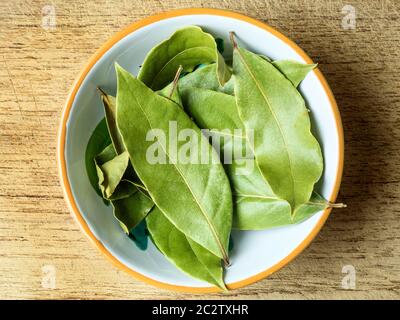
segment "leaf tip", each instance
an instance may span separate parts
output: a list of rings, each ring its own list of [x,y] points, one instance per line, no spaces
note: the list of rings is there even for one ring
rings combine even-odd
[[[237,43],[235,39],[235,33],[234,31],[230,31],[229,34],[230,40],[235,50],[236,48],[237,50],[238,45],[237,47]]]
[[[118,62],[115,62],[115,69],[118,77],[118,75],[121,75],[127,72]]]
[[[114,62],[115,69],[117,70],[121,69],[121,67],[119,63],[118,62]]]
[[[106,92],[100,87],[98,85],[96,88],[100,93],[102,96],[107,96]]]

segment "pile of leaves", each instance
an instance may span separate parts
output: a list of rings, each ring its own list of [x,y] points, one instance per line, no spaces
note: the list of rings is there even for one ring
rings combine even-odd
[[[178,268],[191,276],[226,290],[223,278],[224,270],[229,264],[229,241],[232,228],[243,230],[259,230],[301,222],[321,210],[333,205],[313,191],[315,183],[320,179],[323,169],[323,159],[319,143],[310,131],[309,111],[296,87],[315,66],[287,60],[275,61],[238,46],[232,32],[233,61],[229,65],[222,57],[223,43],[194,25],[176,31],[172,36],[152,49],[143,63],[137,78],[116,63],[117,83],[117,96],[113,97],[100,89],[106,117],[98,124],[89,141],[86,152],[86,165],[90,182],[105,202],[111,204],[115,216],[124,231],[143,249],[147,246],[147,234],[161,252]],[[194,151],[195,156],[202,156],[206,150],[209,159],[203,163],[177,161],[188,143],[187,138],[201,147]],[[174,143],[162,144],[162,135],[153,134],[160,130],[168,137],[173,129],[178,133],[190,128],[191,136],[174,142],[176,148],[169,148]],[[216,137],[224,137],[224,143],[216,145],[210,141]],[[225,153],[234,154],[229,161],[222,161]],[[149,161],[148,153],[153,152],[157,161]],[[202,129],[208,129],[209,135],[206,140]]]

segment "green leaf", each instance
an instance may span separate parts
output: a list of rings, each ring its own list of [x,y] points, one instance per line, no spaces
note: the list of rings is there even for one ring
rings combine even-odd
[[[246,128],[246,132],[253,129],[254,135],[254,153],[261,171],[277,196],[288,201],[291,205],[292,211],[309,200],[315,183],[319,180],[322,173],[323,163],[321,151],[318,143],[310,131],[310,119],[303,99],[291,82],[269,62],[255,54],[235,45],[234,51],[233,68],[235,79],[235,92],[239,115]]]
[[[129,162],[129,155],[126,151],[106,162],[102,162],[100,159],[105,155],[101,154],[95,158],[96,166],[97,171],[99,180],[99,186],[105,199],[111,199],[111,198],[118,187],[127,196],[132,193],[136,191],[137,188],[133,185],[129,183],[125,183],[125,188],[121,188],[121,184],[120,183],[124,176]],[[102,152],[108,152],[107,148],[106,150]]]
[[[277,197],[272,190],[270,186],[261,173],[256,161],[251,162],[249,157],[245,160],[240,157],[232,157],[237,160],[230,164],[225,164],[225,169],[230,180],[234,198],[233,228],[237,229],[246,230],[261,230],[295,223],[304,220],[319,211],[327,207],[327,202],[322,197],[317,204],[308,203],[299,207],[295,212],[294,216],[291,215],[291,208],[288,202]],[[222,132],[233,132],[234,129],[241,129],[244,134],[243,125],[238,114],[234,97],[221,93],[209,90],[197,88],[188,88],[182,92],[183,103],[187,111],[193,118],[200,128],[215,128],[211,131],[215,133]],[[234,146],[235,150],[241,150],[245,150],[246,136],[244,136],[241,144],[237,140]],[[221,144],[221,154],[227,148],[227,144]],[[243,151],[239,152],[243,156]]]
[[[230,179],[234,197],[234,205],[233,228],[243,230],[262,230],[291,223],[291,209],[288,202],[277,197],[272,190],[261,174],[257,165],[253,162],[252,167],[248,167],[249,161],[247,158],[246,162],[237,160],[230,165],[225,166]]]
[[[185,87],[180,90],[182,102],[186,111],[193,117],[200,128],[214,129],[220,131],[227,129],[231,130],[238,129],[244,131],[245,129],[237,111],[235,97],[222,93],[197,87]]]
[[[157,206],[179,230],[210,251],[227,262],[228,258],[227,250],[232,218],[232,197],[228,179],[215,151],[205,139],[201,139],[202,134],[198,128],[177,104],[157,94],[127,72],[117,65],[118,92],[117,97],[117,124],[135,170]],[[167,163],[149,163],[146,154],[154,142],[145,140],[151,129],[159,129],[168,136],[170,132],[170,121],[176,121],[177,132],[186,129],[191,129],[200,145],[199,150],[207,150],[211,157],[211,163],[195,165],[190,163],[184,164],[179,161],[173,161],[178,158],[177,151],[187,142],[177,141],[177,148],[166,148],[158,141],[159,149],[168,159]]]
[[[230,95],[234,95],[234,77],[231,77],[227,83],[222,87],[219,83],[215,71],[215,64],[208,64],[210,65],[203,66],[188,74],[179,79],[179,86],[181,91],[184,91],[190,88],[202,88],[225,93]],[[271,62],[276,67],[297,87],[299,83],[303,80],[310,70],[314,69],[318,65],[314,64],[310,65],[296,62],[291,60],[281,60],[272,62],[268,57],[260,55],[263,59]],[[167,92],[170,92],[172,86],[172,82],[162,90],[164,96],[167,96]]]
[[[252,156],[251,150],[246,149],[246,140],[245,129],[237,111],[235,99],[233,96],[218,92],[200,88],[192,88],[186,87],[181,93],[182,100],[185,110],[194,120],[197,125],[203,129],[209,129],[209,132],[213,139],[213,145],[222,151],[220,155],[224,160],[244,157],[249,154]],[[228,161],[222,161],[224,164]]]
[[[94,161],[96,166],[99,187],[105,200],[115,200],[125,198],[137,191],[137,183],[127,180],[128,176],[131,179],[135,180],[134,175],[133,174],[129,174],[131,166],[128,166],[129,158],[126,154],[116,155],[115,150],[112,144],[109,144],[100,154],[96,156]]]
[[[332,207],[334,207],[341,208],[346,206],[341,203],[335,204],[330,203],[321,196],[315,192],[313,192],[310,200],[306,203],[299,206],[295,211],[292,217],[293,223],[298,223],[303,221],[307,219],[316,213],[327,208]]]
[[[183,233],[178,230],[165,216],[162,211],[155,207],[146,219],[148,229],[153,240],[158,249],[179,269],[184,272],[193,277],[217,286],[226,290],[223,280],[223,270],[220,258],[214,255],[189,238]]]
[[[99,181],[99,185],[103,198],[108,199],[118,199],[123,198],[132,193],[137,188],[132,188],[132,185],[139,187],[141,191],[144,189],[142,184],[131,166],[128,153],[121,157],[118,156],[125,152],[125,147],[121,136],[118,130],[116,122],[116,102],[115,97],[107,94],[100,88],[98,88],[102,96],[102,99],[106,116],[106,120],[109,136],[111,138],[112,144],[103,150],[102,153],[96,156],[95,162],[97,174]],[[114,194],[114,190],[119,191]]]
[[[93,188],[99,196],[102,196],[101,190],[99,188],[98,183],[98,179],[97,175],[96,166],[94,162],[94,158],[106,148],[111,142],[107,127],[106,120],[103,118],[96,127],[89,139],[86,149],[85,154],[85,164],[87,175],[91,184]]]
[[[327,201],[317,193],[313,192],[310,201],[299,206],[292,215],[290,204],[287,201],[277,198],[261,174],[256,165],[249,168],[242,162],[236,160],[233,164],[226,166],[227,172],[230,179],[235,201],[234,202],[235,207],[234,211],[233,228],[243,230],[263,230],[275,227],[299,223],[307,219],[318,212],[329,207],[343,207],[342,203],[334,205]]]
[[[277,198],[263,178],[255,165],[250,172],[244,164],[240,164],[235,162],[231,165],[227,166],[228,175],[230,178],[235,201],[233,206],[235,206],[233,224],[233,228],[243,230],[261,230],[298,223],[307,219],[316,213],[329,207],[330,203],[314,192],[311,197],[310,201],[299,206],[292,216],[290,204],[287,201]]]
[[[124,152],[125,150],[122,139],[118,131],[116,124],[116,104],[115,97],[111,96],[107,94],[100,88],[98,88],[101,94],[101,98],[103,103],[106,119],[108,130],[115,150],[118,155]]]
[[[138,75],[138,79],[154,90],[160,90],[172,81],[179,66],[182,66],[184,72],[191,72],[198,64],[208,64],[216,61],[216,71],[218,75],[219,82],[223,85],[230,77],[230,72],[217,48],[214,38],[210,34],[203,32],[198,26],[190,26],[178,30],[168,39],[162,42],[151,50],[146,57]]]
[[[110,140],[110,144],[107,145],[100,153],[96,154],[92,161],[94,160],[95,163],[97,163],[97,165],[102,165],[107,162],[110,161],[116,157],[117,155],[111,142]]]
[[[232,76],[227,83],[226,81],[225,86],[221,86],[218,80],[218,78],[215,72],[215,64],[208,64],[210,65],[203,66],[188,74],[184,76],[179,79],[179,85],[180,91],[195,87],[196,88],[200,88],[227,93],[228,94],[233,95],[234,89],[234,80]],[[163,90],[171,90],[172,84],[173,83],[169,83]]]
[[[151,211],[154,206],[153,201],[138,190],[136,188],[136,191],[128,197],[122,199],[111,201],[112,205],[114,209],[114,214],[115,218],[119,221],[122,228],[127,235],[130,230],[138,225],[147,215]]]
[[[113,214],[120,224],[126,234],[139,223],[143,220],[153,207],[154,203],[147,194],[147,191],[142,190],[143,186],[134,182],[124,179],[128,166],[129,156],[126,151],[120,155],[116,155],[113,145],[109,144],[99,155],[96,156],[95,160],[99,184],[105,199],[110,200],[113,208]]]
[[[306,64],[302,63],[292,60],[278,60],[271,63],[276,67],[287,77],[287,79],[291,81],[295,87],[297,87],[310,71],[317,67],[317,64]]]
[[[291,224],[291,210],[288,202],[277,197],[260,172],[256,162],[250,159],[234,160],[232,164],[225,164],[225,168],[231,183],[234,199],[233,227],[237,229],[246,230],[260,230],[279,225]],[[200,128],[214,128],[211,130],[214,134],[223,133],[229,136],[229,132],[234,133],[233,129],[240,129],[243,135],[236,140],[233,149],[228,144],[228,152],[237,151],[232,158],[237,159],[242,157],[234,157],[238,154],[237,150],[240,148],[240,154],[243,155],[242,149],[246,142],[245,130],[237,112],[235,97],[210,90],[195,88],[189,88],[183,92],[182,97],[184,105],[188,112],[194,119]],[[221,156],[227,148],[227,144],[221,144]],[[248,168],[249,163],[253,166]]]

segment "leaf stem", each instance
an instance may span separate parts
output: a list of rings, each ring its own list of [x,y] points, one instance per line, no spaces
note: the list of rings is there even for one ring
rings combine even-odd
[[[328,208],[346,208],[347,206],[346,204],[342,203],[335,203],[327,201],[328,202],[312,202],[310,201],[306,203],[312,205],[319,205],[324,206]]]
[[[102,87],[97,86],[97,90],[100,92],[102,100],[105,101],[106,101],[107,104],[110,104],[107,93],[101,88]]]
[[[330,208],[346,208],[347,206],[346,204],[342,203],[336,203],[328,202],[327,205]]]
[[[172,87],[171,91],[169,95],[169,98],[171,98],[177,86],[180,75],[183,69],[182,65],[180,65],[178,69],[174,78]]]
[[[235,50],[237,47],[237,41],[236,43],[234,36],[235,38],[235,33],[232,31],[229,32],[230,40]]]

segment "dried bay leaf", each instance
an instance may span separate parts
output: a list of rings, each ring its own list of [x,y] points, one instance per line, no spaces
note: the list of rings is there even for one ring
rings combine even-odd
[[[136,191],[128,197],[116,200],[110,201],[114,209],[114,214],[115,218],[119,221],[122,228],[125,232],[127,234],[141,222],[153,208],[154,204],[152,200],[141,192],[136,189]]]
[[[250,154],[252,158],[251,150],[247,149],[246,140],[245,129],[241,120],[238,114],[234,97],[223,93],[201,88],[195,88],[185,87],[181,92],[182,102],[185,110],[194,120],[201,129],[208,129],[213,139],[213,144],[216,149],[221,151],[220,155],[223,163],[227,163],[225,156],[234,158],[245,157]]]
[[[299,206],[293,213],[289,204],[286,200],[280,199],[276,196],[260,172],[256,165],[250,170],[240,162],[236,161],[226,167],[227,172],[230,179],[234,197],[234,211],[233,228],[243,230],[263,230],[286,225],[295,224],[305,220],[320,211],[333,205],[314,192],[313,191],[310,201]]]
[[[118,155],[117,155],[110,160],[106,162],[101,163],[99,159],[105,156],[101,154],[95,159],[96,163],[96,168],[98,172],[99,184],[100,189],[105,199],[110,199],[115,191],[119,185],[125,174],[129,161],[129,155],[126,151]],[[136,187],[130,184],[128,184],[125,188],[134,190],[132,192],[128,192],[127,196],[131,193],[136,190]]]
[[[252,169],[248,169],[244,162],[237,160],[230,164],[225,164],[225,168],[230,181],[234,199],[233,227],[236,229],[247,230],[260,230],[279,225],[291,224],[291,210],[288,202],[279,198],[274,194],[265,178],[262,176],[256,163],[254,160]],[[247,140],[245,133],[243,124],[238,114],[234,97],[222,93],[204,89],[196,88],[189,88],[183,91],[182,98],[185,108],[199,126],[201,128],[208,128],[214,133],[220,133],[229,134],[229,132],[234,133],[234,129],[240,129],[243,134],[233,148],[238,148],[243,149],[242,144],[246,144]],[[225,151],[227,147],[226,144],[221,144],[221,151]],[[233,152],[230,144],[228,152]]]
[[[278,61],[273,61],[272,64],[284,74],[292,83],[295,87],[297,87],[310,71],[317,67],[317,64],[306,64],[298,62],[294,60],[276,60]]]
[[[111,142],[107,127],[106,120],[103,118],[98,124],[90,137],[86,148],[85,155],[85,163],[86,171],[89,181],[93,188],[99,196],[102,196],[102,193],[99,187],[96,166],[94,160],[95,157],[105,149]]]
[[[211,90],[218,91],[233,95],[234,87],[234,80],[232,76],[227,83],[226,81],[225,86],[221,86],[218,80],[218,78],[215,72],[215,64],[209,64],[198,68],[194,71],[184,76],[179,79],[179,85],[180,91],[194,87],[197,88],[202,88]],[[170,83],[162,90],[168,90],[172,87],[172,83]]]
[[[179,79],[179,85],[181,90],[185,90],[191,88],[202,88],[225,93],[230,95],[234,95],[234,77],[231,77],[227,83],[223,86],[220,85],[215,70],[214,64],[210,64],[201,67],[186,75]],[[317,64],[305,64],[290,60],[282,60],[272,61],[268,58],[260,55],[263,59],[267,59],[267,61],[271,61],[272,64],[292,82],[295,87],[297,87],[307,74],[317,66]],[[169,88],[172,88],[172,83],[163,89]]]
[[[234,201],[233,228],[244,230],[260,230],[297,223],[306,219],[317,212],[331,206],[327,201],[320,197],[318,203],[312,202],[303,205],[292,215],[290,206],[288,202],[277,197],[266,180],[262,175],[256,161],[248,168],[249,163],[238,160],[230,164],[225,164],[225,168],[231,183]],[[186,110],[193,118],[200,128],[212,129],[214,133],[219,132],[234,132],[233,129],[240,129],[244,132],[243,125],[239,117],[234,97],[218,92],[197,88],[186,88],[182,93],[182,100]],[[246,143],[246,136],[242,136],[243,143]],[[225,149],[227,146],[222,144],[220,148]],[[317,199],[314,193],[312,200]],[[239,145],[239,148],[244,149],[243,145]]]
[[[117,124],[135,170],[157,206],[179,230],[185,234],[190,235],[192,239],[217,256],[228,262],[227,250],[232,218],[232,197],[228,179],[214,149],[203,138],[199,129],[176,103],[157,94],[117,65],[118,92],[117,97]],[[169,121],[176,121],[178,132],[183,129],[192,129],[196,134],[202,147],[207,149],[213,160],[211,164],[198,165],[169,162],[165,164],[156,163],[151,165],[146,158],[147,149],[154,143],[146,140],[147,133],[152,129],[160,129],[164,132],[169,133]],[[164,151],[168,159],[173,159],[178,156],[168,149]],[[178,149],[184,143],[178,141]]]
[[[101,98],[103,103],[108,130],[116,153],[119,155],[125,151],[125,148],[121,137],[116,126],[116,104],[115,97],[107,94],[100,88],[98,88],[101,94]]]
[[[161,210],[155,207],[146,219],[147,226],[154,243],[161,252],[179,269],[193,277],[217,286],[226,290],[223,280],[223,270],[220,258],[214,255],[177,229],[165,216]]]
[[[215,70],[218,76],[218,80],[222,85],[229,80],[231,74],[229,69],[226,65],[222,56],[217,49],[217,45],[213,37],[209,34],[204,32],[198,26],[190,26],[178,30],[168,39],[162,42],[151,50],[146,57],[138,75],[138,79],[154,90],[159,90],[163,88],[172,81],[179,66],[183,66],[183,71],[190,72],[199,64],[207,64],[215,62],[216,66]]]
[[[200,269],[201,273],[197,277],[209,282],[226,290],[222,277],[221,259],[211,253],[189,238],[187,238],[173,225],[167,219],[167,225],[169,229],[168,245],[171,246],[175,245],[182,246],[182,239],[186,242],[193,253],[190,267],[185,270],[185,264],[179,263],[182,259],[181,252],[175,252],[175,249],[172,255],[167,249],[164,253],[171,260],[182,269],[190,274],[193,273],[193,264],[195,269]],[[147,236],[142,226],[147,224],[144,219],[148,213],[152,208],[149,203],[153,204],[152,200],[143,198],[138,192],[125,199],[116,200],[112,202],[114,209],[114,216],[118,219],[123,230],[127,233],[131,230],[130,236],[139,248],[143,250],[147,247]],[[180,97],[176,82],[172,90],[166,90],[158,93],[181,105]],[[154,230],[154,224],[149,224],[153,235],[153,241],[157,240],[159,242],[159,238],[166,239],[162,230]],[[166,247],[162,242],[158,244],[158,249]],[[170,236],[175,234],[182,235],[175,238]],[[130,214],[132,212],[138,212],[143,215]],[[117,188],[125,183],[122,179],[120,184]],[[159,214],[163,214],[158,209],[155,209]],[[123,164],[120,171],[125,169]],[[125,152],[115,158],[123,156]],[[174,239],[179,242],[174,244]],[[110,170],[115,174],[115,170]],[[112,161],[116,162],[114,157]],[[163,228],[165,227],[165,223],[163,223]],[[207,277],[203,276],[208,273]],[[154,221],[150,218],[150,222]]]
[[[141,191],[137,184],[123,178],[126,174],[127,166],[127,161],[129,161],[129,155],[126,151],[119,155],[116,155],[113,145],[109,144],[95,159],[96,167],[98,175],[98,182],[104,198],[111,201],[114,216],[119,222],[124,232],[128,234],[130,230],[142,221],[154,206],[153,202],[145,191]]]
[[[310,120],[302,97],[290,81],[269,62],[255,54],[239,47],[234,43],[233,73],[235,77],[235,93],[239,114],[247,130],[254,130],[254,153],[261,171],[277,196],[288,201],[293,211],[299,206],[305,203],[310,199],[314,185],[319,179],[322,173],[323,165],[322,154],[318,143],[310,131]]]

